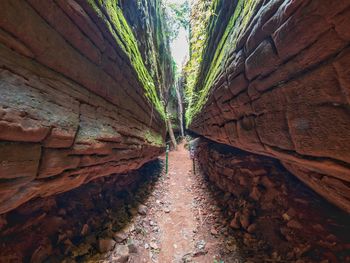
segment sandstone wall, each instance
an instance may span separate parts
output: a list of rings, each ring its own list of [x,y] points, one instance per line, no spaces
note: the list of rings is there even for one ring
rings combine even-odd
[[[237,25],[234,30],[241,29],[233,38],[228,38],[228,43],[224,46],[225,52],[205,103],[190,125],[190,129],[213,140],[252,152],[277,158],[294,174],[317,192],[344,210],[350,213],[350,115],[349,111],[350,93],[350,2],[345,0],[335,2],[323,0],[278,0],[274,1],[258,1],[246,27],[241,26],[245,18],[240,16],[236,21]],[[216,50],[210,49],[206,51],[213,54]],[[201,72],[203,76],[209,72]]]
[[[275,159],[247,152],[225,145],[202,139],[196,141],[196,159],[197,169],[209,179],[208,187],[215,190],[214,184],[224,191],[219,194],[214,191],[215,198],[222,205],[221,209],[227,218],[229,227],[234,231],[233,235],[246,246],[243,254],[254,255],[252,262],[267,262],[275,260],[279,262],[296,262],[300,260],[307,262],[319,262],[326,259],[341,262],[349,262],[348,245],[350,239],[348,225],[350,215],[331,205],[312,191],[299,180],[295,178]]]
[[[52,262],[73,261],[98,262],[97,258],[101,258],[99,251],[99,238],[116,238],[122,229],[128,229],[135,213],[139,210],[139,205],[147,199],[151,193],[153,184],[161,173],[162,165],[158,159],[144,165],[139,169],[126,174],[115,176],[102,177],[71,191],[49,197],[32,200],[9,212],[0,216],[0,262]]]
[[[167,24],[162,2],[164,0],[155,0],[151,1],[147,0],[132,1],[126,0],[121,0],[121,5],[126,18],[132,29],[137,39],[138,44],[141,48],[141,54],[147,68],[149,68],[151,73],[157,84],[160,97],[162,97],[164,101],[168,101],[170,88],[173,84],[174,80],[174,75],[172,67],[172,58],[169,40],[166,34],[167,30]]]
[[[102,6],[99,13],[85,0],[52,1],[25,0],[5,0],[0,2],[0,181],[0,213],[4,213],[35,197],[43,197],[71,190],[98,177],[125,172],[138,168],[144,163],[157,157],[163,150],[163,139],[165,135],[165,127],[161,116],[145,96],[145,90],[139,79],[139,74],[126,53],[116,41],[121,33],[113,23],[113,19]]]

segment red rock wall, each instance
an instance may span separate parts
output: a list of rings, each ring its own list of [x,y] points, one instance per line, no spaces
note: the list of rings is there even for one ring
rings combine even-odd
[[[280,0],[278,1],[262,1],[245,32],[239,40],[236,48],[230,51],[231,55],[222,68],[220,74],[211,90],[209,98],[201,112],[193,120],[190,129],[213,140],[252,152],[277,158],[293,173],[317,192],[344,210],[350,212],[350,114],[349,110],[350,96],[350,1],[340,0],[335,2],[324,0]]]
[[[156,137],[158,143],[165,135],[165,128],[161,117],[145,97],[143,88],[137,78],[137,74],[103,22],[83,0],[73,1],[3,0],[0,4],[0,188],[0,215],[35,197],[44,197],[70,190],[99,177],[132,170],[157,157],[163,150],[161,145],[154,142]]]
[[[115,237],[118,230],[127,228],[133,219],[133,214],[138,211],[139,205],[148,198],[154,184],[162,169],[161,161],[156,160],[146,164],[139,169],[126,174],[120,174],[116,176],[102,177],[68,192],[44,198],[34,199],[7,213],[0,215],[0,262],[4,263],[13,262],[58,262],[75,260],[97,262],[90,258],[99,254],[98,237]]]
[[[217,186],[222,190],[221,194],[216,192],[212,193],[221,205],[228,221],[227,225],[234,231],[233,235],[244,244],[242,254],[253,255],[252,262],[267,262],[271,261],[282,262],[320,262],[327,259],[331,262],[348,262],[350,258],[348,245],[350,240],[348,223],[350,219],[349,215],[328,203],[295,178],[275,159],[242,151],[238,149],[203,139],[196,140],[196,158],[197,170],[209,180],[207,185],[214,189],[213,184]]]

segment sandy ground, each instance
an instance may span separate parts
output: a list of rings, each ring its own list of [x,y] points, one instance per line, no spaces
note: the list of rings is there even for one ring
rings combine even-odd
[[[201,262],[206,263],[221,262],[242,262],[237,252],[233,252],[237,247],[234,240],[229,238],[213,227],[213,222],[225,220],[221,217],[220,210],[216,204],[214,198],[208,193],[203,181],[203,177],[197,174],[194,174],[192,170],[193,164],[188,151],[183,143],[179,145],[177,150],[169,152],[169,170],[168,175],[166,175],[156,183],[153,195],[145,204],[148,208],[147,214],[142,220],[145,224],[148,231],[147,237],[143,244],[143,247],[139,253],[132,258],[132,262],[158,262],[162,263],[183,262]],[[225,255],[225,250],[231,254],[229,261],[227,261],[227,255]],[[227,251],[226,247],[232,248],[231,251]],[[150,222],[151,226],[147,227]]]

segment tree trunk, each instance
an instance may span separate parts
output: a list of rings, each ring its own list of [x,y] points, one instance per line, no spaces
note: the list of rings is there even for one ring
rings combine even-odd
[[[175,136],[173,131],[172,124],[170,118],[167,118],[167,122],[168,130],[172,144],[173,144],[175,150],[177,149],[177,145]]]
[[[180,123],[181,136],[184,137],[184,133],[183,116],[183,108],[181,95],[180,90],[180,79],[178,79],[175,84],[175,88],[177,96],[178,104],[179,113],[178,116]]]

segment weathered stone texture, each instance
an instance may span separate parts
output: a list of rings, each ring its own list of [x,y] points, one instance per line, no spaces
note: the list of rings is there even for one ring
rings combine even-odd
[[[116,230],[124,229],[133,218],[133,211],[138,209],[140,204],[150,196],[153,182],[157,179],[163,167],[161,160],[155,160],[144,165],[139,169],[128,173],[98,178],[71,191],[44,198],[36,198],[7,213],[0,216],[0,262],[54,262],[76,258],[86,257],[92,249],[94,255],[98,254],[100,236],[116,239],[121,243],[128,235],[122,240],[116,238],[116,234],[121,232]],[[81,249],[83,240],[90,249]],[[45,247],[54,248],[45,254]],[[79,240],[79,245],[73,244],[72,240]],[[97,262],[93,259],[83,259],[87,261]],[[89,236],[97,237],[91,239]],[[42,258],[38,259],[39,254]]]
[[[144,95],[144,90],[130,62],[109,31],[85,1],[70,1],[5,0],[0,3],[0,178],[0,214],[11,210],[34,197],[47,196],[73,189],[98,177],[130,171],[157,157],[164,150],[161,144],[165,131],[163,120]]]
[[[346,183],[331,176],[323,176],[301,167],[300,164],[284,163],[285,167],[299,177],[301,181],[295,178],[275,159],[243,151],[226,145],[220,144],[201,138],[191,142],[195,149],[196,170],[208,177],[210,189],[215,189],[212,184],[218,186],[224,193],[220,194],[214,191],[216,201],[226,205],[222,209],[230,223],[230,227],[236,230],[234,236],[240,239],[240,232],[245,233],[241,236],[245,245],[250,244],[254,257],[253,262],[267,262],[267,259],[257,259],[259,248],[248,241],[246,232],[254,235],[259,241],[263,240],[269,244],[264,252],[264,256],[272,251],[277,251],[286,257],[276,260],[281,261],[296,262],[301,260],[315,262],[322,260],[326,257],[324,252],[320,252],[324,246],[322,241],[332,236],[332,245],[326,248],[333,251],[332,260],[342,262],[349,261],[346,257],[342,258],[342,253],[349,250],[345,245],[349,242],[347,226],[350,216],[344,212],[329,204],[318,195],[308,189],[307,185],[330,200],[336,200],[339,207],[346,209],[347,205],[344,197],[349,198],[349,188]],[[287,252],[293,250],[301,245],[307,243],[308,253],[303,253],[303,259],[298,254]],[[329,221],[340,219],[337,223],[330,224]],[[341,228],[334,230],[335,224]],[[302,180],[307,186],[303,185]]]
[[[210,92],[209,98],[202,110],[194,119],[190,126],[191,130],[218,142],[231,145],[248,151],[278,158],[298,177],[323,196],[346,211],[350,212],[349,186],[350,178],[350,119],[349,106],[350,82],[349,65],[350,57],[349,40],[350,25],[349,20],[350,2],[345,0],[334,2],[313,0],[303,1],[280,0],[282,1],[266,1],[258,8],[245,32],[229,52],[231,55],[227,60]],[[321,176],[328,180],[317,180]],[[338,182],[329,186],[334,179]]]

